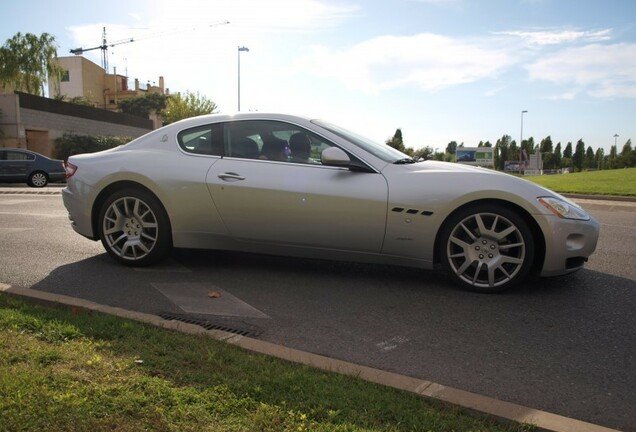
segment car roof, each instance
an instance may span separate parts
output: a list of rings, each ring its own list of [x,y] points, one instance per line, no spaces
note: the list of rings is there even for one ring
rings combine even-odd
[[[184,128],[193,125],[198,125],[204,122],[223,122],[241,120],[275,120],[295,122],[308,122],[312,118],[303,116],[272,112],[250,112],[242,113],[238,113],[222,114],[211,114],[188,118],[174,123],[167,126],[178,125],[177,128]]]

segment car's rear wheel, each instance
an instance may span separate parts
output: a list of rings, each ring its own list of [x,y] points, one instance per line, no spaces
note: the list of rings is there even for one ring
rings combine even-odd
[[[31,173],[27,181],[28,185],[32,187],[36,187],[38,188],[46,186],[48,183],[48,178],[45,172],[38,171],[36,172]]]
[[[113,194],[104,202],[99,215],[99,230],[100,238],[104,247],[111,256],[123,264],[133,266],[144,266],[156,263],[168,255],[171,248],[171,231],[168,217],[162,205],[152,194],[139,190],[123,190]]]
[[[527,277],[532,267],[534,256],[534,240],[528,224],[517,213],[498,205],[485,204],[464,208],[451,216],[442,229],[440,247],[440,255],[443,265],[453,280],[466,289],[481,292],[498,292],[511,288]]]

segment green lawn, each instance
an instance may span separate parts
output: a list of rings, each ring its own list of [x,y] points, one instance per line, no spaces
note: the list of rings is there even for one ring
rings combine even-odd
[[[472,416],[460,410],[404,392],[369,383],[356,378],[321,371],[246,351],[201,335],[188,335],[116,317],[78,310],[54,309],[34,305],[17,297],[0,292],[0,431],[246,431],[273,431],[527,431],[533,429],[527,425],[501,425],[488,418]]]
[[[594,171],[576,173],[536,176],[526,176],[524,178],[560,193],[573,193],[607,195],[636,196],[636,168]]]

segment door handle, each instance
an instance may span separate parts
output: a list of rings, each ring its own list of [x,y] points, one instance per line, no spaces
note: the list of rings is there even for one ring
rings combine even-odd
[[[222,173],[218,175],[219,178],[223,180],[245,180],[245,177],[239,174],[231,172],[225,172],[227,173]]]

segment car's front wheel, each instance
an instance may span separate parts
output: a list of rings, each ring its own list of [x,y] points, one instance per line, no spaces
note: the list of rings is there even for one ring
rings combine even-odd
[[[27,181],[27,184],[32,187],[36,187],[38,188],[46,186],[48,183],[48,178],[45,172],[36,171],[38,172],[33,172],[29,177]]]
[[[123,264],[133,266],[144,266],[156,263],[168,255],[172,245],[169,220],[163,207],[153,195],[141,190],[123,190],[112,194],[104,203],[99,214],[99,230],[100,238],[104,247],[111,256]]]
[[[500,292],[516,285],[529,275],[534,257],[534,240],[528,224],[516,213],[502,206],[487,204],[471,206],[460,210],[449,218],[442,229],[440,247],[440,256],[444,267],[455,282],[467,289],[480,292]]]

